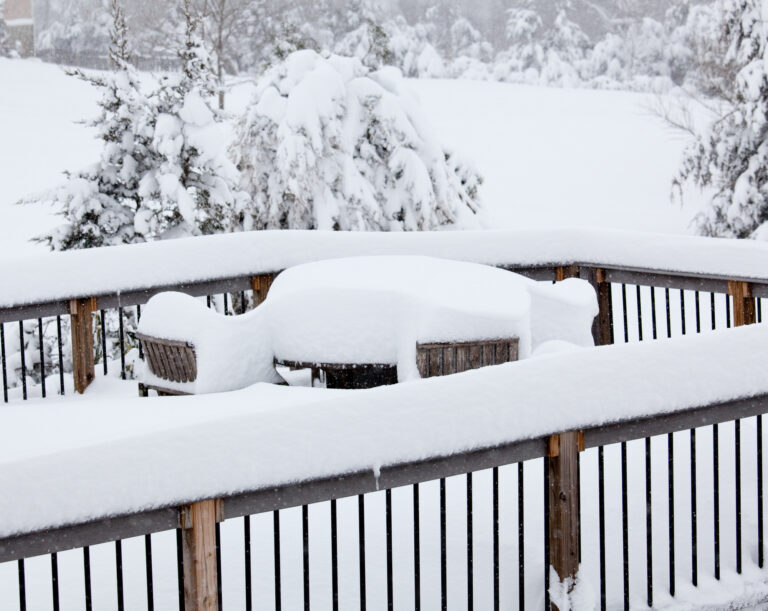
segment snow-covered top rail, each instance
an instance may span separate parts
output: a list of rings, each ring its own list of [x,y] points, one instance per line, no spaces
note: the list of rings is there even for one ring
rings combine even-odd
[[[121,294],[275,272],[300,263],[329,258],[364,255],[395,254],[427,255],[502,266],[535,267],[576,264],[692,276],[768,283],[768,245],[760,242],[603,230],[572,229],[567,230],[397,233],[363,233],[296,231],[253,232],[200,237],[9,259],[0,262],[0,310],[32,304],[50,303],[71,298]]]
[[[9,406],[0,413],[0,431],[13,431],[0,444],[0,560],[12,556],[14,547],[1,538],[113,516],[155,511],[206,498],[223,498],[226,517],[256,512],[245,495],[284,486],[273,502],[301,504],[321,500],[295,484],[363,473],[380,487],[403,485],[413,473],[403,475],[402,465],[432,465],[421,481],[447,475],[436,461],[442,457],[477,455],[492,448],[498,465],[543,455],[547,435],[584,428],[587,446],[698,426],[768,411],[768,378],[764,371],[768,353],[768,326],[756,325],[679,339],[609,346],[547,356],[460,374],[362,391],[326,391],[258,385],[235,393],[174,398],[83,401],[63,409],[56,403],[36,407]],[[528,453],[504,454],[498,448],[519,448],[528,443]],[[661,430],[637,426],[641,423],[666,423]],[[353,487],[344,490],[348,495],[366,491]],[[400,465],[400,480],[392,475]]]

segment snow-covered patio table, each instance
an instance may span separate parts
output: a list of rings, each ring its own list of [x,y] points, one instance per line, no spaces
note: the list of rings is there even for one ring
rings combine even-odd
[[[417,361],[418,345],[507,345],[505,355],[478,361],[482,365],[528,357],[539,348],[551,349],[554,341],[580,346],[592,346],[591,323],[598,310],[593,288],[583,280],[571,279],[556,284],[534,281],[508,271],[477,264],[414,256],[379,256],[328,260],[291,267],[277,277],[264,304],[243,316],[225,317],[204,308],[200,302],[179,294],[160,294],[148,302],[138,330],[145,335],[190,343],[196,352],[198,374],[196,380],[175,385],[176,390],[195,393],[228,390],[263,381],[277,381],[274,363],[325,369],[329,386],[363,387],[421,378]],[[158,383],[148,371],[146,380]]]

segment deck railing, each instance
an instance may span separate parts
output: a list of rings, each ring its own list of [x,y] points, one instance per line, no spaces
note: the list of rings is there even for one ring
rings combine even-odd
[[[582,565],[596,570],[600,608],[628,607],[642,598],[649,606],[676,594],[684,581],[696,586],[703,575],[719,580],[724,571],[742,573],[746,562],[764,567],[762,420],[768,400],[767,396],[733,401],[691,408],[674,414],[629,420],[604,427],[585,427],[580,435],[558,434],[470,452],[382,468],[377,477],[368,470],[217,499],[0,539],[0,561],[18,561],[18,607],[27,608],[25,558],[50,553],[53,607],[59,606],[58,553],[82,548],[84,607],[92,609],[90,546],[115,540],[115,594],[120,609],[125,601],[122,540],[144,537],[146,608],[166,608],[157,602],[157,567],[153,570],[152,539],[164,531],[176,531],[178,608],[189,608],[205,608],[203,590],[223,606],[222,568],[232,564],[220,543],[223,529],[242,521],[242,601],[246,608],[294,608],[296,601],[311,608],[309,514],[328,515],[330,583],[317,608],[364,607],[371,599],[370,582],[382,585],[387,607],[426,608],[434,595],[443,609],[458,590],[469,608],[549,606],[550,561],[562,577],[573,572],[573,549]],[[75,293],[0,307],[4,401],[50,395],[45,373],[57,367],[59,392],[65,392],[64,353],[70,342],[77,386],[84,389],[98,359],[106,374],[108,365],[106,323],[117,327],[121,374],[126,377],[127,325],[140,317],[140,306],[159,290],[179,290],[208,298],[209,303],[227,313],[261,302],[278,268],[254,264],[255,273],[89,294]],[[597,290],[600,312],[592,332],[598,345],[646,340],[760,322],[768,278],[755,275],[755,262],[745,255],[745,274],[686,269],[643,267],[637,262],[577,259],[531,263],[496,258],[489,262],[543,281],[578,276],[590,281]],[[301,596],[297,597],[283,583],[285,516],[295,519],[301,532]],[[357,582],[349,595],[350,576],[340,575],[340,515],[356,520],[358,556]],[[459,547],[448,536],[449,518],[457,524],[447,499],[461,492],[465,499],[462,534],[464,585],[456,586],[448,560],[457,561]],[[251,534],[257,528],[262,535],[271,528],[271,600],[266,600],[255,569],[254,548],[266,549],[264,541],[254,542]],[[365,542],[371,536],[371,509],[384,520],[383,570]],[[586,477],[597,482],[597,499],[577,495],[577,513],[551,501],[551,494],[561,491],[570,503]],[[18,363],[9,363],[5,340],[17,329],[22,346]],[[411,570],[397,572],[392,559],[407,538]],[[606,529],[613,512],[620,517],[621,541],[606,540]],[[538,495],[544,522],[526,508],[531,495]],[[393,515],[400,514],[409,505],[408,538]],[[477,541],[481,528],[478,513],[491,520],[482,546]],[[201,552],[213,532],[215,564]],[[19,364],[19,385],[10,385],[8,369]],[[434,495],[433,516],[423,509],[425,494]],[[674,482],[682,478],[691,490],[682,498]],[[705,501],[713,510],[705,525],[699,517]],[[427,542],[429,524],[440,525],[434,542]],[[433,552],[439,571],[432,573],[426,554]],[[567,524],[577,539],[562,536],[562,524]],[[630,564],[644,564],[642,581]],[[558,540],[552,542],[552,524],[558,524]],[[658,473],[658,455],[664,455],[664,468]],[[46,328],[56,342],[46,344]],[[38,381],[30,385],[31,365]],[[29,337],[40,338],[30,351]],[[644,529],[642,541],[631,535]],[[755,261],[765,254],[756,246]],[[71,317],[71,340],[65,332]]]

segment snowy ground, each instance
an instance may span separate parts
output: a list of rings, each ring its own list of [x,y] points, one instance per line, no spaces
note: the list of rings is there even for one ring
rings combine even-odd
[[[670,202],[670,186],[686,141],[671,131],[648,110],[656,102],[652,96],[622,92],[552,89],[474,81],[414,80],[410,81],[445,142],[477,166],[486,179],[482,194],[486,206],[485,223],[490,228],[511,228],[583,226],[634,229],[671,233],[690,233],[689,223],[696,206],[683,209]],[[76,122],[95,115],[97,94],[86,84],[65,74],[59,67],[34,61],[0,60],[0,174],[3,186],[0,192],[0,256],[34,251],[43,247],[27,241],[56,223],[48,209],[13,206],[17,199],[61,182],[63,170],[78,170],[98,155],[99,147],[88,128]],[[254,86],[247,81],[236,85],[228,98],[228,108],[235,113],[246,106]]]

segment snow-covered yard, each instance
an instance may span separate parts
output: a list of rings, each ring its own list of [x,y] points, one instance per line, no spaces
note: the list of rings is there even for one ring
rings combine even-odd
[[[445,80],[409,80],[410,84],[444,141],[477,166],[486,181],[480,190],[485,205],[484,224],[489,228],[512,228],[589,226],[689,234],[689,223],[696,211],[694,205],[682,209],[670,202],[670,188],[686,140],[670,130],[649,110],[655,104],[654,96],[622,92],[554,89],[485,82]],[[76,122],[95,116],[97,93],[77,78],[66,76],[60,67],[33,60],[0,60],[0,171],[4,185],[0,197],[0,253],[4,256],[19,255],[44,248],[28,241],[58,223],[49,210],[33,206],[17,207],[13,205],[18,199],[62,182],[64,170],[76,171],[97,158],[99,147],[90,130]],[[226,104],[232,113],[241,112],[249,102],[254,85],[242,82],[234,86]]]

